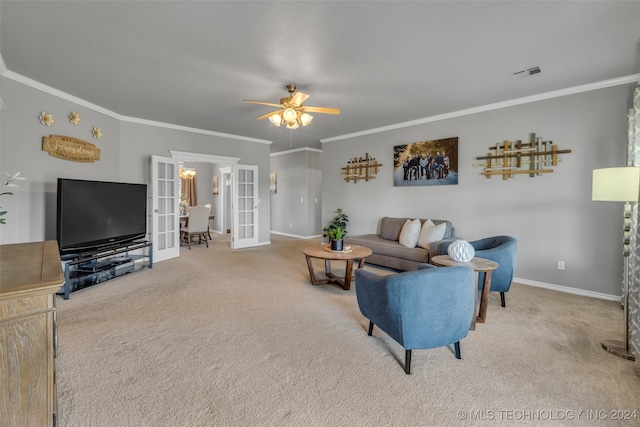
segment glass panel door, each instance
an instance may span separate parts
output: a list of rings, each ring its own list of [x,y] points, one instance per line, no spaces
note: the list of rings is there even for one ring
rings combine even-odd
[[[179,240],[179,225],[178,205],[179,201],[178,184],[178,171],[179,163],[178,159],[169,158],[153,155],[151,159],[152,219],[153,261],[157,262],[172,258],[178,257],[180,253]]]
[[[234,218],[232,230],[231,243],[231,247],[234,249],[254,246],[258,246],[258,209],[259,205],[258,194],[258,166],[237,165],[233,165],[233,214]]]

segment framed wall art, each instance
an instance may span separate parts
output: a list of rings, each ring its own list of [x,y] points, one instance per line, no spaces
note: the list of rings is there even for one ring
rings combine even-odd
[[[394,186],[421,186],[444,185],[458,185],[458,137],[444,139],[424,141],[394,146],[394,170],[393,174]]]
[[[217,196],[219,195],[219,179],[217,175],[215,175],[214,177],[213,175],[212,186],[212,195]]]
[[[276,194],[277,192],[277,174],[275,173],[271,173],[270,176],[270,193],[272,194]]]

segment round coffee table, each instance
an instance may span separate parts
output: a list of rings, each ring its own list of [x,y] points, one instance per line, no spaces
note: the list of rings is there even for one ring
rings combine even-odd
[[[358,268],[364,267],[365,258],[372,254],[372,250],[366,247],[357,245],[350,245],[351,250],[339,251],[334,251],[328,250],[327,245],[322,244],[307,247],[302,251],[305,254],[311,281],[313,285],[335,283],[339,285],[345,290],[349,290],[352,278],[353,266],[354,261],[358,260]],[[325,262],[325,271],[326,279],[317,279],[312,264],[312,258],[323,259]],[[331,261],[346,261],[345,277],[337,277],[331,271]]]
[[[477,308],[478,313],[477,318],[474,314],[472,322],[472,329],[475,329],[475,322],[484,323],[486,319],[488,300],[491,284],[492,272],[499,267],[498,263],[488,259],[476,257],[467,263],[454,261],[449,255],[438,255],[430,258],[430,263],[439,266],[469,266],[476,272],[476,285],[475,290],[477,296],[478,282],[478,276],[481,271],[485,273],[482,285],[481,295],[479,307]]]

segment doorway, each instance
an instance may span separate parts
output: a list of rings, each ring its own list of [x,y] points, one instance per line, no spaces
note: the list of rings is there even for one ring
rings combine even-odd
[[[222,196],[219,214],[227,217],[230,221],[231,227],[231,248],[236,249],[258,245],[258,212],[260,201],[258,197],[258,166],[238,165],[239,158],[188,152],[170,151],[171,157],[185,162],[206,163],[218,164],[220,168],[229,168],[231,185],[231,204]],[[225,210],[230,214],[224,215]],[[222,230],[226,231],[223,224]]]

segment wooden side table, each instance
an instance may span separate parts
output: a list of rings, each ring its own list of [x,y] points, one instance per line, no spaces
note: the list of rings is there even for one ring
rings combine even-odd
[[[303,252],[305,254],[311,281],[313,285],[335,283],[341,286],[345,290],[349,290],[352,278],[353,266],[354,261],[358,259],[358,268],[362,268],[366,258],[372,254],[372,250],[363,246],[355,245],[351,245],[351,251],[331,251],[326,249],[326,245],[314,245],[304,249]],[[325,273],[328,278],[319,280],[316,278],[312,263],[312,258],[324,259],[325,263]],[[345,275],[343,278],[335,276],[331,271],[330,261],[346,261]]]
[[[430,263],[437,266],[469,266],[476,272],[476,285],[475,289],[476,295],[476,306],[477,300],[478,278],[480,271],[485,273],[482,285],[481,296],[479,306],[477,309],[478,314],[473,316],[472,321],[471,329],[475,330],[475,323],[485,323],[487,310],[488,300],[491,284],[492,272],[498,268],[499,264],[491,260],[483,258],[475,257],[470,261],[465,263],[455,261],[448,255],[439,255],[430,258]]]

